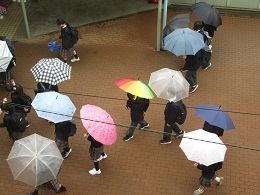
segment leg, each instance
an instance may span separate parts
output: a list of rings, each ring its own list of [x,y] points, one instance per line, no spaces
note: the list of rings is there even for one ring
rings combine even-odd
[[[143,119],[144,120],[139,121],[140,127],[141,131],[142,130],[147,127],[149,127],[149,123],[147,122]]]
[[[189,82],[190,86],[192,86],[196,85],[196,84],[193,79],[193,77],[194,71],[188,71],[187,70],[186,75],[185,77],[188,82]]]
[[[80,59],[77,54],[75,48],[73,51],[74,58],[70,60],[72,61],[70,62],[75,62],[80,60]]]
[[[95,161],[94,159],[94,166],[96,167],[91,170],[88,172],[92,175],[101,174],[101,170],[99,168],[99,161]]]
[[[134,122],[132,121],[128,130],[126,133],[126,136],[124,137],[124,141],[129,141],[132,137],[133,139],[133,134],[138,124],[138,122]]]
[[[173,125],[169,126],[168,127],[166,122],[165,121],[164,127],[164,131],[163,140],[160,141],[160,144],[169,144],[173,141],[171,141],[171,136],[173,129]]]

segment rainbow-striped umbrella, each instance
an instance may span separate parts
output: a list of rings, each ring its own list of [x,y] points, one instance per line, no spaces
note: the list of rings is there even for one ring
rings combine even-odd
[[[143,98],[150,99],[154,98],[154,96],[150,88],[145,84],[142,81],[133,79],[131,78],[124,78],[126,79],[117,80],[115,83],[118,87],[126,92],[130,93],[136,96]]]

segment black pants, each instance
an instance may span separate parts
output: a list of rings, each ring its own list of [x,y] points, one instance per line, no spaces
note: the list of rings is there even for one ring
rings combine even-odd
[[[171,135],[170,135],[172,132],[173,131],[177,134],[178,134],[182,132],[181,130],[176,123],[173,123],[170,127],[169,125],[168,127],[166,122],[164,125],[164,133],[167,133],[163,135],[163,140],[170,141],[171,139]]]

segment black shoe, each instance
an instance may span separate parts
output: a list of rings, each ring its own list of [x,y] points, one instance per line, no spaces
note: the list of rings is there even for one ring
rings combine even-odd
[[[65,192],[66,190],[67,189],[63,186],[61,186],[59,190],[60,191],[55,192],[58,193]]]
[[[160,144],[171,144],[173,142],[170,140],[162,140],[161,139]]]
[[[141,125],[139,129],[142,130],[148,127],[149,127],[149,123],[146,124],[148,125],[142,126]]]
[[[210,62],[207,66],[202,68],[203,70],[207,70],[210,66],[211,67],[212,64]]]
[[[128,141],[134,137],[135,136],[128,137],[126,136],[122,139],[127,142]]]
[[[185,132],[186,131],[181,131],[181,132],[174,135],[175,138],[183,137],[183,136]]]
[[[26,123],[26,128],[30,127],[30,124],[27,120]]]
[[[198,85],[194,85],[196,86],[192,86],[189,91],[189,93],[192,93],[196,91],[198,87]]]

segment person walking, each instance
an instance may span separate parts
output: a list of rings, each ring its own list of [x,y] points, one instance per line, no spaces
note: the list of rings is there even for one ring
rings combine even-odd
[[[200,185],[198,189],[193,192],[193,195],[198,195],[203,193],[205,187],[208,188],[212,186],[214,180],[216,181],[218,186],[220,186],[222,183],[224,178],[222,177],[217,177],[217,171],[221,169],[223,165],[223,162],[220,162],[207,166],[197,163],[194,163],[194,167],[196,167],[203,172],[199,180]]]
[[[193,30],[194,30],[199,33],[203,35],[203,37],[205,45],[200,51],[201,53],[201,60],[200,58],[202,68],[203,70],[207,70],[212,64],[210,62],[212,52],[211,47],[211,38],[208,34],[208,32],[204,31],[203,28],[203,23],[200,21],[196,21],[194,24]]]
[[[60,151],[62,156],[64,159],[67,158],[72,151],[72,150],[69,146],[69,137],[70,121],[62,121],[64,122],[55,123],[55,140],[56,144]]]
[[[76,50],[74,49],[74,45],[77,43],[78,39],[78,37],[75,37],[72,33],[71,29],[72,29],[68,23],[67,23],[62,19],[57,19],[56,23],[61,29],[61,34],[59,38],[60,39],[62,40],[62,47],[60,53],[61,57],[62,57],[64,62],[66,63],[68,58],[73,56],[75,57],[71,59],[71,62],[81,61],[77,54]]]
[[[185,61],[184,67],[180,70],[183,72],[186,72],[186,76],[185,77],[187,81],[188,81],[190,85],[190,89],[189,92],[192,93],[196,91],[199,85],[197,83],[197,71],[199,68],[201,63],[200,58],[201,60],[201,51],[199,50],[195,55],[191,55],[183,56],[183,58]]]
[[[14,142],[17,140],[21,139],[23,136],[23,132],[26,127],[25,125],[24,127],[18,125],[23,125],[18,121],[17,127],[14,123],[12,117],[14,113],[15,115],[15,106],[11,105],[6,103],[7,101],[6,97],[3,101],[3,103],[1,106],[0,113],[4,112],[3,123],[0,124],[0,128],[6,127],[9,135],[9,138]],[[21,127],[21,129],[19,128]]]
[[[56,193],[59,193],[67,191],[65,187],[60,183],[58,179],[54,179],[52,180],[51,180],[36,187],[34,191],[28,194],[29,195],[38,195],[39,190],[52,190]]]
[[[123,139],[124,141],[128,141],[134,137],[134,132],[138,125],[139,123],[140,125],[140,129],[142,130],[145,128],[149,127],[149,123],[144,120],[144,112],[146,112],[148,108],[150,103],[149,99],[141,98],[133,95],[129,93],[127,93],[128,99],[126,103],[126,108],[129,109],[130,107],[131,122],[130,126],[126,133],[125,137]]]
[[[99,167],[99,161],[100,161],[107,158],[107,154],[105,153],[104,152],[104,145],[96,140],[90,135],[89,134],[85,134],[85,136],[88,136],[87,140],[91,142],[91,144],[89,150],[90,155],[90,159],[93,160],[94,164],[94,168],[89,171],[89,174],[93,175],[100,174],[101,174],[101,171]]]
[[[203,130],[207,131],[208,132],[213,133],[219,136],[220,137],[221,135],[222,137],[224,133],[224,129],[221,128],[210,124],[206,121],[205,121],[203,126]]]
[[[180,110],[179,106],[183,106],[185,109],[186,107],[182,101],[183,100],[177,101],[179,102],[174,102],[170,100],[168,100],[164,112],[164,121],[165,119],[164,128],[164,133],[163,138],[160,142],[160,144],[168,144],[172,143],[171,136],[173,130],[176,134],[175,137],[177,138],[183,136],[185,132],[179,128],[176,122],[178,114],[180,111]]]

